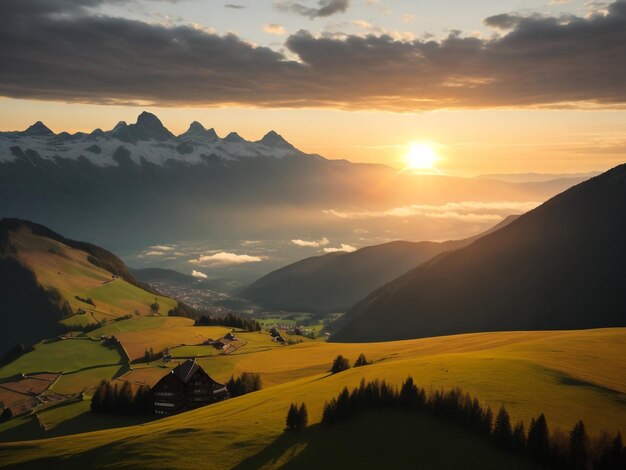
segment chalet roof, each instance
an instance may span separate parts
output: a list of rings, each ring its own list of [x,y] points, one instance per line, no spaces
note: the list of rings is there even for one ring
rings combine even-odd
[[[185,385],[189,381],[198,369],[202,370],[195,359],[188,359],[184,362],[180,364],[172,370],[172,374],[177,375]]]
[[[203,374],[207,376],[211,381],[220,386],[224,385],[216,381],[207,374],[197,363],[195,358],[193,359],[188,359],[184,362],[180,364],[171,371],[171,373],[179,378],[183,383],[187,384],[191,379],[198,370]]]

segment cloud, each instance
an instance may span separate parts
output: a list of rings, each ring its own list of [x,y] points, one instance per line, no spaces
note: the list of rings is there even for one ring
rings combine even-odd
[[[489,38],[466,37],[456,30],[442,40],[402,38],[374,29],[359,35],[321,36],[302,30],[287,37],[280,51],[254,45],[233,34],[219,35],[205,29],[181,25],[167,26],[93,13],[93,8],[105,3],[99,0],[3,0],[0,4],[0,97],[108,104],[136,104],[162,106],[205,106],[238,105],[281,108],[326,107],[342,109],[373,109],[399,111],[460,108],[530,107],[535,108],[626,108],[626,90],[622,81],[626,74],[626,54],[622,53],[626,37],[626,0],[617,0],[587,17],[491,17],[490,24],[508,27],[505,34]],[[332,6],[327,1],[319,9]]]
[[[155,245],[149,247],[150,249],[160,251],[172,251],[176,248],[175,247],[164,245]]]
[[[499,14],[486,18],[484,21],[485,25],[499,29],[504,30],[512,29],[518,25],[522,20],[524,18],[518,15],[510,14]]]
[[[276,24],[267,24],[263,26],[263,29],[266,33],[274,35],[285,35],[286,31],[284,27],[280,25]]]
[[[276,8],[282,11],[289,12],[308,17],[312,19],[320,17],[327,17],[338,13],[342,13],[346,12],[350,4],[350,0],[318,0],[316,9],[291,0],[276,0],[274,4]]]
[[[196,259],[192,259],[187,262],[192,264],[203,265],[236,265],[259,262],[263,261],[264,257],[245,255],[246,254],[241,255],[229,252],[220,252],[210,255],[203,255]]]
[[[410,32],[395,31],[391,30],[387,30],[381,27],[373,25],[365,20],[353,20],[352,24],[372,34],[390,36],[393,40],[402,41],[411,41],[415,39],[415,35]]]
[[[486,202],[472,201],[465,201],[461,202],[453,202],[440,205],[417,204],[399,207],[381,211],[339,211],[331,209],[322,212],[344,219],[363,219],[393,217],[406,217],[421,216],[440,219],[451,219],[465,221],[494,221],[501,220],[503,216],[513,213],[523,213],[533,209],[540,205],[540,202],[532,201],[525,202],[505,201]]]
[[[341,244],[340,247],[330,247],[324,248],[324,252],[326,253],[347,252],[353,252],[357,250],[357,248],[353,246],[346,244]]]
[[[151,250],[152,251],[147,251],[143,253],[146,256],[162,256],[166,254],[166,253],[161,251]]]
[[[325,237],[318,241],[309,241],[298,239],[294,239],[290,241],[295,245],[303,247],[318,247],[327,245],[331,242]]]
[[[208,277],[207,275],[201,272],[196,270],[192,270],[191,276],[201,279],[207,279]]]

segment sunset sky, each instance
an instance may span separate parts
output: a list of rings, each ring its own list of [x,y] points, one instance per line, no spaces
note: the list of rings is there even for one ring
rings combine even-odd
[[[40,119],[56,132],[112,128],[121,119],[132,123],[143,109],[156,113],[173,132],[183,132],[194,119],[224,135],[233,130],[254,141],[273,128],[300,149],[332,158],[381,163],[402,167],[411,142],[427,142],[438,152],[437,168],[444,173],[465,176],[498,172],[578,172],[606,169],[624,161],[626,146],[626,2],[547,0],[452,1],[366,0],[3,0],[0,9],[0,130],[20,130]]]

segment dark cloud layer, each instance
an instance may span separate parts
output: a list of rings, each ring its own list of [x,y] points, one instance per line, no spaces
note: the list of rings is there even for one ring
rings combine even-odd
[[[136,102],[169,105],[207,106],[233,103],[265,107],[335,107],[349,109],[388,109],[400,111],[443,108],[552,106],[557,107],[591,105],[622,108],[626,103],[626,0],[611,3],[608,15],[588,18],[516,18],[508,34],[496,39],[480,39],[453,34],[441,41],[399,41],[387,36],[316,37],[305,30],[289,37],[284,45],[295,61],[269,48],[255,47],[232,34],[221,36],[187,26],[169,27],[92,14],[90,9],[105,0],[1,0],[0,5],[0,95],[10,97],[99,103]]]
[[[304,16],[311,18],[326,17],[347,11],[349,4],[349,0],[319,0],[316,8],[309,7],[301,3],[290,0],[279,0],[275,2],[275,7],[282,11],[292,12]]]

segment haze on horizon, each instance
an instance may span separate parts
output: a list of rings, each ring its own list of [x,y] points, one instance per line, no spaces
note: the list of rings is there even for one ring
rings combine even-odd
[[[254,141],[272,128],[306,152],[358,162],[384,163],[402,169],[413,143],[428,142],[437,152],[436,170],[458,176],[530,172],[570,173],[604,170],[623,161],[626,129],[625,92],[626,62],[622,47],[626,40],[626,1],[600,2],[539,0],[490,2],[485,0],[462,1],[414,3],[408,0],[271,0],[238,2],[186,0],[6,0],[0,6],[0,130],[19,130],[40,119],[56,132],[112,128],[121,119],[132,123],[142,109],[156,113],[173,133],[183,132],[194,119],[224,135],[233,130]]]

